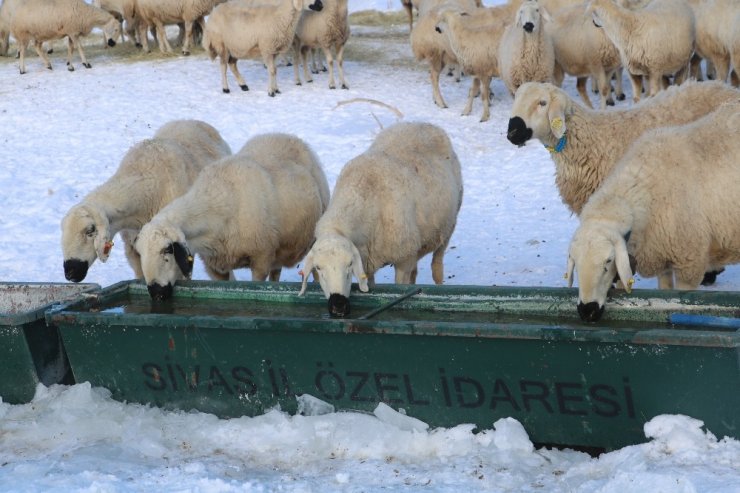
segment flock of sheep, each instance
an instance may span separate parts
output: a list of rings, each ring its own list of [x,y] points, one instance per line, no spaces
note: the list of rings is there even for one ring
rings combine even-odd
[[[416,57],[429,63],[434,103],[445,108],[438,77],[446,68],[473,77],[464,114],[470,114],[475,97],[481,97],[488,120],[491,78],[500,77],[514,97],[506,138],[518,147],[535,138],[550,150],[556,170],[555,182],[564,202],[582,221],[571,242],[566,277],[571,285],[577,271],[579,291],[578,314],[586,321],[598,321],[613,283],[630,291],[634,273],[657,278],[661,289],[692,289],[712,281],[727,265],[740,262],[740,196],[732,185],[740,182],[740,93],[736,71],[740,58],[740,3],[736,0],[593,0],[513,0],[497,7],[483,7],[470,0],[402,0],[411,12],[418,10],[409,41]],[[461,165],[445,131],[428,123],[399,123],[381,131],[370,148],[345,165],[331,194],[319,160],[307,144],[294,136],[279,133],[254,136],[234,155],[215,129],[201,120],[176,120],[128,151],[116,173],[71,209],[61,222],[65,278],[79,283],[95,259],[105,261],[119,232],[130,264],[156,300],[170,297],[176,281],[190,277],[196,253],[212,279],[233,279],[233,269],[250,267],[253,279],[279,281],[281,269],[304,261],[302,294],[311,273],[321,285],[333,316],[348,316],[350,285],[355,278],[362,292],[372,287],[377,269],[392,263],[397,283],[415,283],[418,260],[431,252],[433,280],[443,282],[443,256],[454,230],[463,195]],[[349,33],[346,0],[189,0],[152,2],[164,9],[171,3],[181,4],[180,16],[157,16],[144,7],[149,0],[128,0],[137,5],[138,21],[123,17],[131,37],[144,45],[152,27],[162,50],[170,50],[163,24],[183,23],[183,53],[188,52],[195,25],[202,30],[202,43],[211,57],[220,57],[224,93],[228,66],[243,90],[249,89],[236,68],[237,59],[260,56],[269,70],[269,95],[279,92],[275,77],[275,57],[293,47],[296,82],[300,83],[298,61],[303,58],[305,74],[311,48],[324,48],[331,71],[332,52],[336,53],[342,87],[346,87],[340,58]],[[80,9],[98,9],[79,0],[25,0],[15,9],[10,31],[19,43],[22,72],[24,45],[31,41],[39,52],[51,35],[22,34],[23,8],[38,4],[74,4]],[[616,99],[623,99],[621,70],[627,70],[636,104],[624,109],[605,109],[614,103],[611,81],[616,76]],[[331,36],[311,38],[308,33],[321,31],[303,19],[329,11]],[[559,88],[565,74],[574,76],[585,107]],[[585,87],[589,77],[600,93],[601,109],[593,109]],[[101,16],[95,19],[113,42],[120,26]],[[702,58],[716,81],[697,81]],[[70,57],[77,40],[68,32]],[[43,22],[36,16],[31,24],[40,32]],[[273,26],[266,19],[281,19]]]
[[[272,96],[279,92],[276,79],[276,57],[292,49],[295,61],[294,68],[295,83],[301,85],[298,63],[302,59],[306,82],[313,81],[307,70],[307,56],[320,48],[324,51],[329,72],[329,88],[335,88],[334,61],[336,57],[341,87],[348,88],[343,69],[344,47],[349,37],[348,0],[328,0],[325,7],[322,0],[196,0],[93,0],[93,5],[81,0],[4,0],[0,8],[0,55],[7,55],[10,35],[17,41],[20,60],[20,74],[26,73],[25,52],[31,42],[48,69],[52,68],[42,43],[68,37],[67,69],[73,71],[72,52],[77,47],[83,66],[91,69],[78,39],[96,28],[102,29],[108,46],[115,46],[117,40],[126,33],[132,42],[149,53],[149,31],[154,36],[162,52],[173,52],[164,26],[179,24],[181,31],[182,53],[187,56],[198,32],[202,37],[201,43],[211,58],[220,60],[223,92],[228,93],[227,66],[231,70],[240,88],[246,92],[248,86],[237,68],[237,60],[248,58],[261,58],[269,73],[268,94]]]

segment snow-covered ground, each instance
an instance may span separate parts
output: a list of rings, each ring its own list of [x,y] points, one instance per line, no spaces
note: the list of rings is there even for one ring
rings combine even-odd
[[[64,70],[65,45],[57,44],[50,73],[34,55],[27,59],[28,74],[20,76],[13,58],[0,58],[0,181],[3,185],[0,220],[0,280],[63,282],[59,221],[69,208],[113,173],[128,148],[174,118],[198,118],[215,126],[235,151],[254,134],[272,131],[294,132],[317,151],[332,186],[344,163],[367,148],[380,128],[398,120],[396,115],[384,107],[360,101],[342,104],[357,98],[375,99],[398,109],[405,120],[428,121],[447,130],[463,166],[465,194],[457,228],[445,259],[448,284],[540,286],[563,286],[567,246],[577,223],[559,199],[548,152],[534,141],[522,149],[514,147],[505,138],[511,99],[500,81],[493,82],[492,120],[481,125],[479,101],[470,117],[460,117],[469,81],[442,80],[442,90],[450,108],[442,111],[432,103],[426,66],[412,59],[404,19],[395,26],[354,26],[345,64],[350,90],[328,90],[326,73],[315,76],[315,83],[294,86],[291,67],[278,68],[279,96],[267,97],[267,73],[258,62],[240,61],[250,92],[221,93],[218,65],[198,50],[189,57],[133,54],[123,48],[88,50],[93,69]],[[475,435],[469,425],[426,431],[407,431],[402,418],[345,413],[311,416],[289,416],[276,410],[259,417],[222,420],[208,414],[171,412],[113,401],[105,390],[82,383],[69,387],[40,388],[33,402],[25,405],[0,404],[0,491],[76,491],[323,492],[408,491],[685,492],[740,492],[740,441],[711,436],[689,417],[661,416],[648,423],[645,443],[593,458],[579,452],[534,450],[523,428],[512,420],[502,420]],[[94,264],[85,280],[106,286],[132,277],[119,241],[107,264]],[[350,10],[400,10],[398,0],[350,0]],[[735,265],[720,276],[714,290],[740,290],[740,269]],[[419,264],[419,283],[432,282],[428,259]],[[298,268],[285,270],[283,280],[299,281]],[[638,278],[636,288],[654,288],[656,280]],[[377,281],[391,282],[392,271],[385,268]],[[203,267],[197,262],[193,278],[206,279]],[[574,81],[566,80],[566,90],[575,95]],[[237,272],[238,279],[249,279],[249,272]]]

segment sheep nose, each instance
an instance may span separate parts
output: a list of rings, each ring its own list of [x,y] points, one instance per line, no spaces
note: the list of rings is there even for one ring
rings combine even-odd
[[[68,259],[63,262],[63,266],[66,279],[75,283],[80,282],[85,279],[89,266],[89,262],[76,259]]]
[[[528,22],[523,25],[523,29],[527,32],[531,33],[532,32],[534,28],[534,24],[532,22]]]
[[[335,293],[331,294],[328,300],[328,307],[330,316],[334,318],[343,318],[349,315],[350,311],[350,304],[348,298],[340,294]]]
[[[108,46],[110,47],[114,47],[116,44],[115,40],[109,38],[107,42]]]
[[[323,8],[323,4],[321,0],[316,0],[314,3],[309,6],[309,9],[316,11],[321,11]]]
[[[521,146],[532,137],[532,130],[526,126],[526,124],[521,117],[515,116],[509,120],[507,135],[507,138],[512,144]]]
[[[600,319],[604,312],[605,308],[603,305],[601,307],[597,302],[593,301],[585,304],[579,301],[577,308],[580,318],[585,322],[591,323],[596,322]]]
[[[172,297],[173,291],[173,287],[171,283],[169,283],[163,286],[157,283],[152,283],[147,286],[147,288],[151,298],[154,300],[160,301],[168,299]]]

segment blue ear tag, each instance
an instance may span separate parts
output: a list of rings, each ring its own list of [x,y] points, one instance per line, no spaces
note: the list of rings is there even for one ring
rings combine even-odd
[[[559,140],[555,146],[549,146],[545,145],[545,148],[551,152],[560,153],[564,148],[567,142],[567,139],[565,133]]]

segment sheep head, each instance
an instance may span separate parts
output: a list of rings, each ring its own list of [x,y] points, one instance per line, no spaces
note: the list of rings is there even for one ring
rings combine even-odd
[[[362,259],[358,250],[350,240],[338,234],[330,234],[317,239],[305,258],[304,263],[302,286],[299,296],[304,294],[308,277],[312,271],[316,272],[322,289],[328,301],[329,312],[332,317],[345,317],[350,313],[349,296],[353,274],[357,278],[360,290],[364,292],[368,291],[367,277],[363,268]]]
[[[121,24],[111,15],[111,19],[102,27],[108,46],[112,47],[116,45],[116,41],[121,35]]]
[[[80,283],[86,276],[88,270],[95,260],[99,259],[104,263],[108,258],[113,245],[109,229],[109,222],[106,216],[94,206],[80,204],[71,208],[62,220],[62,247],[64,260],[63,265],[66,280]]]
[[[565,276],[568,281],[568,286],[572,287],[574,272],[575,268],[578,276],[579,293],[577,309],[581,319],[587,322],[597,322],[603,314],[607,294],[616,276],[623,281],[626,290],[629,294],[633,282],[632,269],[627,249],[627,239],[612,228],[599,224],[582,224],[576,231],[569,246],[568,265]]]
[[[566,118],[573,113],[572,99],[563,91],[550,83],[527,82],[521,85],[516,91],[508,127],[507,138],[513,144],[521,146],[533,137],[538,139],[547,146],[555,146],[567,131]]]
[[[171,297],[176,280],[189,279],[192,273],[193,263],[193,257],[188,248],[182,231],[178,228],[165,224],[150,222],[143,227],[138,236],[135,243],[135,248],[141,257],[141,266],[150,296],[156,300],[163,300]]]
[[[604,25],[604,18],[608,16],[610,12],[606,9],[613,9],[619,7],[611,1],[613,0],[591,0],[587,5],[586,14],[592,17],[593,24],[598,28],[602,28]]]
[[[526,0],[521,5],[516,16],[516,23],[517,27],[521,28],[527,33],[538,33],[541,26],[542,19],[548,20],[549,16],[545,9],[540,7],[537,0]]]

